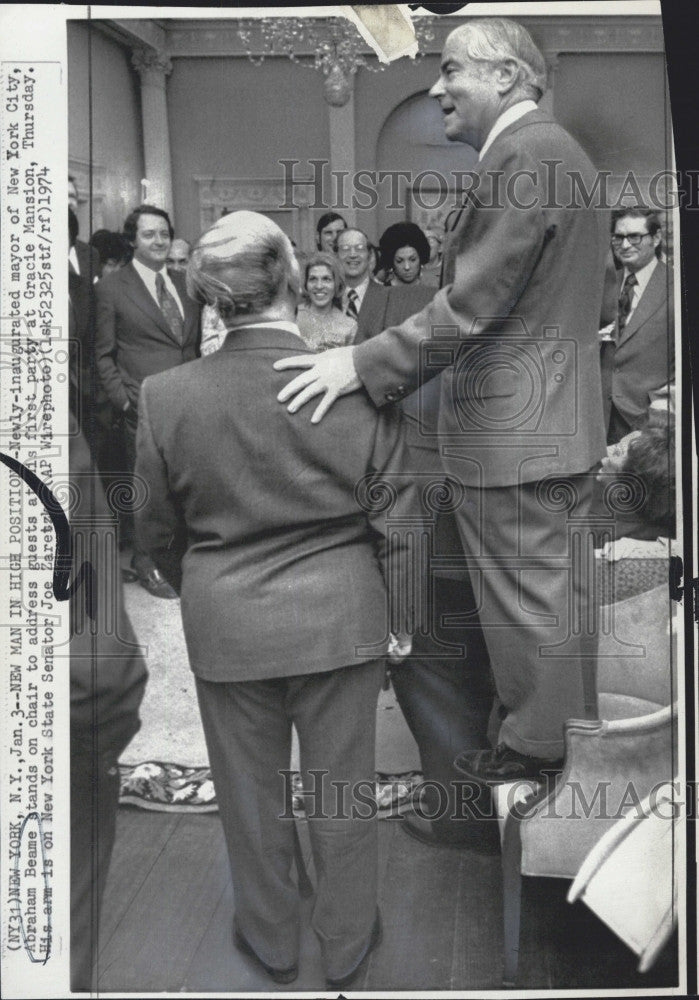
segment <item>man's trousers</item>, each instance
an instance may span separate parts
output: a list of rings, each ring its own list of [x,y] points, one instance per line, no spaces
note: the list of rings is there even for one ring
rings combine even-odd
[[[499,700],[507,713],[500,730],[500,740],[522,753],[552,759],[563,757],[563,725],[569,718],[596,718],[595,668],[597,645],[597,624],[590,598],[594,579],[593,541],[589,529],[593,476],[584,473],[515,486],[480,489],[464,486],[465,496],[456,513]]]
[[[293,822],[287,805],[292,722],[298,733],[307,818],[317,880],[312,926],[319,939],[326,977],[342,978],[360,962],[375,920],[377,905],[378,839],[374,788],[376,707],[386,665],[383,659],[320,673],[257,681],[211,682],[196,678],[197,693],[221,819],[228,847],[234,892],[236,926],[265,964],[279,969],[297,964],[299,947],[299,894],[291,876],[294,853]]]
[[[445,839],[460,836],[452,818],[461,815],[454,781],[463,782],[463,774],[454,768],[454,758],[463,750],[478,750],[487,744],[488,721],[494,693],[484,638],[476,612],[473,592],[467,571],[463,566],[448,577],[433,569],[431,561],[423,567],[428,601],[420,627],[413,638],[411,654],[402,664],[391,666],[392,683],[401,709],[418,747],[425,786],[420,803]],[[463,550],[453,513],[429,507],[428,498],[448,495],[444,471],[438,450],[421,442],[414,424],[407,422],[407,471],[416,478],[421,507],[417,513],[434,526],[430,548],[431,556],[459,557]]]

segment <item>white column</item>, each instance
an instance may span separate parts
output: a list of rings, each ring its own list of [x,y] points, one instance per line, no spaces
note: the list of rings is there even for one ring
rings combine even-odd
[[[330,170],[347,172],[344,180],[345,202],[350,205],[353,188],[352,180],[355,170],[355,122],[354,99],[354,76],[349,76],[351,87],[349,98],[341,107],[328,104],[330,150]],[[338,193],[334,175],[327,199],[328,206],[333,209],[336,192],[342,197],[342,187]],[[356,213],[354,208],[343,209],[341,206],[339,210],[350,226],[356,224]]]
[[[172,68],[171,61],[165,53],[150,49],[136,49],[132,55],[132,63],[140,74],[145,177],[148,182],[147,201],[166,210],[172,216],[172,178],[169,131],[165,80]]]

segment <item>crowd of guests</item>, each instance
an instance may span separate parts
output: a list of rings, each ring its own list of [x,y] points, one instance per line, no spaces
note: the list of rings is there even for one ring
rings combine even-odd
[[[673,524],[671,466],[659,454],[654,474],[639,464],[641,441],[628,453],[626,438],[647,423],[651,403],[671,405],[668,390],[674,380],[671,283],[658,211],[632,204],[614,212],[600,329],[602,385],[609,453],[600,471],[602,483],[614,472],[642,472],[649,492],[635,518],[622,518],[617,533],[648,536],[655,526]],[[303,281],[297,319],[301,339],[314,351],[358,343],[422,307],[439,286],[444,232],[401,221],[386,228],[375,246],[362,230],[349,226],[338,212],[327,212],[317,220],[317,248],[310,252],[293,247]],[[128,350],[116,332],[105,345],[97,324],[106,336],[108,311],[96,309],[86,293],[90,285],[132,264],[143,280],[144,270],[164,261],[164,282],[170,284],[169,274],[184,276],[193,246],[188,240],[176,237],[167,213],[155,206],[138,206],[120,231],[95,230],[87,245],[78,239],[77,192],[74,179],[69,177],[70,289],[81,353],[80,374],[72,383],[83,387],[74,411],[91,415],[93,448],[101,472],[134,467],[136,390],[146,370],[154,365],[143,357],[149,349],[137,349],[129,403],[119,387],[122,379],[116,357]],[[184,352],[173,350],[167,357],[175,363],[219,349],[227,332],[215,307],[204,304],[197,321],[197,329]],[[124,570],[126,582],[140,581],[154,596],[175,597],[154,567],[135,553],[132,572]],[[161,231],[155,254],[146,248],[140,217],[158,218]],[[132,525],[126,516],[122,524],[122,543],[128,547],[134,544]],[[179,311],[187,295],[172,289]],[[97,341],[110,348],[97,363]],[[95,332],[94,344],[89,333],[90,321]],[[141,262],[143,256],[153,258],[148,265]],[[660,444],[663,455],[673,451]],[[135,256],[137,231],[140,246]],[[165,355],[154,364],[165,364]],[[657,431],[650,438],[659,442]]]
[[[571,478],[583,517],[594,508],[590,479],[630,471],[642,486],[629,532],[673,531],[673,362],[672,287],[658,212],[638,204],[614,211],[609,232],[593,209],[562,214],[553,252],[535,229],[522,231],[522,213],[489,215],[471,206],[453,211],[439,233],[405,221],[389,226],[376,244],[334,211],[318,219],[316,248],[296,248],[273,222],[252,212],[225,215],[191,247],[159,206],[141,204],[129,214],[120,233],[99,232],[83,245],[71,214],[70,286],[72,323],[81,348],[73,373],[74,406],[101,473],[109,476],[119,439],[126,470],[145,483],[148,500],[129,539],[133,554],[125,579],[164,599],[182,597],[183,621],[231,863],[236,899],[236,944],[281,984],[294,981],[298,958],[298,899],[289,875],[294,837],[274,813],[275,776],[288,765],[292,720],[300,733],[302,771],[325,768],[329,779],[354,785],[373,778],[374,710],[389,648],[394,688],[419,749],[424,776],[437,798],[428,796],[403,817],[402,829],[424,843],[496,850],[494,829],[456,811],[457,784],[465,775],[480,786],[561,768],[562,720],[594,714],[596,698],[582,678],[586,650],[551,669],[538,655],[551,633],[515,619],[524,594],[520,570],[489,565],[488,556],[519,555],[522,536],[538,559],[557,558],[555,573],[538,574],[523,600],[564,625],[566,514],[543,509],[536,484],[557,473]],[[449,373],[419,385],[416,348],[438,327],[464,326],[467,317],[510,315],[512,287],[519,288],[518,311],[535,333],[555,315],[566,330],[581,328],[579,369],[565,368],[550,386],[549,436],[556,441],[522,483],[521,452],[496,435],[504,401],[521,391],[501,365],[475,393],[477,408],[497,430],[483,439],[479,476],[452,447],[453,469],[464,499],[457,512],[429,501],[429,486],[447,481],[440,444],[445,415],[458,433]],[[468,102],[446,69],[431,92],[443,108],[447,138],[469,142],[496,167],[561,146],[569,168],[591,180],[593,167],[580,147],[536,107],[546,82],[543,59],[524,29],[504,19],[484,19],[451,32],[442,64],[467,77],[476,62],[496,66]],[[348,987],[365,957],[382,939],[376,900],[376,832],[370,821],[310,825],[319,886],[313,917],[330,987]],[[358,506],[356,488],[367,472],[388,475],[408,520],[431,525],[433,553],[453,559],[452,568],[430,580],[426,628],[417,628],[406,607],[389,608],[393,635],[371,646],[386,608],[379,567],[388,583],[404,542],[386,539],[384,509]],[[461,553],[485,557],[477,600]],[[328,397],[311,422],[293,413],[321,390]],[[559,429],[577,405],[574,440]],[[307,368],[288,388],[280,368]],[[582,281],[572,283],[571,263],[581,266]],[[407,579],[388,599],[411,592]],[[523,252],[502,255],[518,239]]]

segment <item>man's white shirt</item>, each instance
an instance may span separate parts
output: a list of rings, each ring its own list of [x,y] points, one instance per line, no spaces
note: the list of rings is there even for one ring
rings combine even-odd
[[[647,286],[658,263],[658,260],[655,256],[649,263],[635,273],[637,284],[632,287],[632,292],[630,304],[630,309],[624,325],[628,325],[629,320],[637,306]],[[631,272],[624,268],[622,287],[627,277]]]
[[[537,104],[533,100],[527,99],[511,106],[504,111],[497,119],[493,125],[479,154],[478,158],[479,162],[485,155],[497,136],[510,125],[531,111],[537,110]]]
[[[160,307],[156,284],[156,275],[160,273],[163,277],[165,286],[175,300],[175,301],[184,320],[184,308],[176,288],[169,276],[165,264],[158,273],[145,266],[134,258],[132,263],[136,271],[143,281],[159,309]]]

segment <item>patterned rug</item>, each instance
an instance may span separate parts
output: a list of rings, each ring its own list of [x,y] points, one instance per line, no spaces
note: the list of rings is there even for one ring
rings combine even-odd
[[[214,787],[209,768],[194,768],[164,762],[151,761],[135,765],[119,764],[121,784],[120,793],[120,804],[136,806],[144,809],[173,812],[217,812],[217,806]],[[400,775],[376,774],[376,798],[379,818],[384,818],[396,814],[409,805],[414,791],[423,778],[419,771],[411,771]],[[304,801],[300,775],[297,771],[292,776],[293,813],[298,816],[304,816]]]

